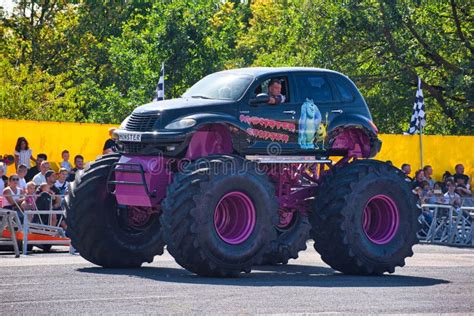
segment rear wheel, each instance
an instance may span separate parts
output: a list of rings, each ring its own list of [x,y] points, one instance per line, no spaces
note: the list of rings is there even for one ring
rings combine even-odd
[[[335,269],[348,274],[379,275],[385,272],[393,273],[396,266],[403,266],[406,257],[413,255],[412,247],[417,241],[416,233],[420,229],[418,220],[419,212],[416,206],[416,199],[405,179],[397,169],[384,163],[372,160],[360,160],[338,169],[334,170],[332,175],[327,176],[317,193],[310,219],[312,226],[312,236],[315,241],[314,247],[321,254],[321,258],[329,265]]]
[[[198,161],[183,172],[175,176],[173,182],[168,188],[167,196],[164,201],[162,221],[167,248],[178,264],[190,271],[203,276],[219,276],[226,277],[237,276],[241,271],[250,272],[252,265],[259,264],[271,241],[277,237],[273,227],[277,221],[277,204],[273,187],[265,175],[259,173],[255,164],[233,156],[208,157],[205,163]]]
[[[161,212],[160,208],[151,208],[135,207],[118,205],[114,195],[108,193],[106,180],[113,163],[118,161],[119,156],[103,156],[100,160],[92,164],[90,168],[77,176],[66,199],[67,221],[67,234],[71,239],[72,246],[86,259],[95,264],[106,267],[138,267],[144,262],[152,262],[154,255],[162,255],[164,246],[159,218]]]
[[[307,217],[298,212],[285,212],[281,210],[279,211],[280,221],[275,227],[278,236],[276,240],[272,242],[272,250],[265,254],[263,264],[268,265],[273,265],[281,263],[286,265],[290,259],[297,259],[299,252],[307,249],[306,242],[310,238],[309,234],[311,227]]]

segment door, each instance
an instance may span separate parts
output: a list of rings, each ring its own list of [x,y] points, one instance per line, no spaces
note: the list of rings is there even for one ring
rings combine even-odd
[[[247,148],[243,149],[246,154],[275,155],[286,154],[292,154],[297,146],[297,119],[299,115],[299,108],[295,100],[292,78],[287,75],[273,75],[260,78],[254,83],[250,89],[246,100],[241,105],[239,119],[243,122],[247,123],[252,127],[247,131],[251,139],[251,143]],[[274,85],[279,83],[281,87],[281,101],[276,104],[265,103],[257,104],[251,104],[250,100],[259,94],[265,93],[271,96],[274,91]]]
[[[310,73],[299,73],[295,74],[295,82],[298,87],[297,101],[301,104],[301,111],[302,115],[299,119],[299,134],[302,139],[299,143],[300,148],[304,150],[315,150],[324,151],[327,144],[325,143],[326,131],[329,122],[337,116],[343,113],[335,108],[337,101],[336,95],[334,89],[325,73],[321,72],[312,72]],[[311,116],[306,116],[307,113],[315,113]]]

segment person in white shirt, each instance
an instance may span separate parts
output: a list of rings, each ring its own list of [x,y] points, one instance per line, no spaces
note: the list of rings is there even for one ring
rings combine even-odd
[[[453,206],[456,207],[460,207],[461,205],[461,200],[460,196],[456,193],[455,192],[456,187],[454,183],[452,181],[448,181],[447,184],[448,191],[444,194],[444,204],[448,204]]]
[[[17,172],[19,179],[18,187],[19,187],[24,191],[26,188],[26,182],[25,177],[27,173],[28,169],[26,165],[22,164],[20,164],[17,170]]]
[[[50,163],[47,161],[43,161],[40,166],[40,173],[39,173],[33,177],[32,181],[38,186],[46,182],[46,178],[45,175],[48,170],[50,170]]]
[[[30,161],[32,161],[36,162],[32,155],[32,151],[29,147],[28,142],[25,137],[19,137],[16,144],[15,149],[14,155],[15,161],[15,168],[18,168],[19,165],[23,164],[29,168],[30,168]]]

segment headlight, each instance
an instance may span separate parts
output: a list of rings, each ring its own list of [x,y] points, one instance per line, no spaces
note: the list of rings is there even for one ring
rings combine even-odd
[[[169,124],[164,128],[166,129],[183,129],[191,127],[195,125],[196,123],[197,122],[193,119],[189,119],[182,119],[178,121],[173,122]]]
[[[123,121],[119,127],[119,129],[125,129],[126,126],[130,118],[130,116],[127,116]]]

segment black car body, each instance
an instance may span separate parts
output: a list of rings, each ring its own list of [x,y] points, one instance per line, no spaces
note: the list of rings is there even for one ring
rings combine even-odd
[[[335,71],[315,68],[242,68],[214,73],[204,78],[188,90],[181,98],[152,102],[139,107],[125,120],[115,134],[121,147],[121,151],[128,154],[151,155],[161,154],[172,157],[184,156],[196,132],[211,129],[216,126],[221,127],[214,133],[224,133],[218,141],[230,142],[232,147],[231,152],[243,155],[272,155],[276,154],[330,156],[330,155],[372,157],[380,150],[381,143],[377,136],[378,132],[365,101],[352,81],[347,77]],[[275,78],[280,80],[282,87],[282,93],[286,98],[285,102],[274,105],[268,104],[268,97],[266,89],[270,80]],[[317,115],[309,118],[306,115],[308,105]],[[305,137],[305,142],[300,140]]]

